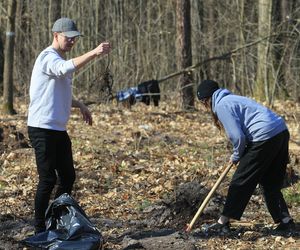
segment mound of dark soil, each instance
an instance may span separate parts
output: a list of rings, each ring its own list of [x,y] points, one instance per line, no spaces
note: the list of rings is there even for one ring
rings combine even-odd
[[[8,150],[12,150],[22,148],[29,148],[29,143],[27,138],[26,138],[22,132],[18,131],[15,125],[0,123],[0,154]]]
[[[178,186],[174,191],[159,203],[148,207],[142,211],[148,216],[144,223],[151,227],[158,227],[162,228],[167,226],[181,230],[193,217],[197,211],[201,204],[208,194],[209,190],[196,181],[192,181]],[[206,219],[216,218],[218,215],[222,206],[223,198],[215,194],[209,203],[208,207],[205,210],[205,214],[202,215]]]
[[[8,214],[4,214],[6,215],[0,215],[0,249],[6,250],[11,249],[25,249],[21,246],[20,242],[25,236],[32,232],[32,226],[29,225],[33,223],[31,221],[20,218],[17,218],[12,215]]]

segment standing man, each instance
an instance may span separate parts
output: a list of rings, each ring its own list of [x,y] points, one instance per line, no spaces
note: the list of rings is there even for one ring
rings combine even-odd
[[[94,49],[80,56],[67,60],[66,53],[70,51],[78,39],[81,35],[72,19],[66,18],[60,18],[54,24],[52,29],[53,35],[53,40],[52,45],[43,50],[37,58],[33,68],[30,86],[30,102],[28,114],[28,132],[31,143],[35,151],[37,169],[39,177],[35,198],[35,221],[34,225],[36,233],[45,231],[45,212],[48,206],[51,194],[55,185],[58,184],[56,192],[55,198],[64,193],[70,194],[75,180],[75,173],[70,139],[66,130],[66,126],[70,116],[71,107],[79,108],[82,114],[84,120],[88,125],[92,125],[92,117],[90,112],[84,104],[72,98],[72,76],[74,72],[82,67],[92,60],[100,56],[108,54],[111,49],[110,43],[104,42]]]

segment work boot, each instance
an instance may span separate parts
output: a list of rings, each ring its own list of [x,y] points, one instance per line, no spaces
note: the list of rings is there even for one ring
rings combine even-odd
[[[293,220],[292,219],[290,220],[286,223],[280,222],[278,226],[275,229],[276,232],[293,232],[295,229],[295,224]]]
[[[230,227],[230,223],[228,222],[224,224],[216,223],[215,223],[207,227],[206,230],[207,233],[216,233],[222,235],[229,234],[231,231]]]

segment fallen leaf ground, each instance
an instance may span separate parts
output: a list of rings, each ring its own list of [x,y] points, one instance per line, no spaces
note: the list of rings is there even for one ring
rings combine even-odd
[[[258,190],[253,196],[241,221],[233,223],[234,233],[229,236],[206,235],[202,230],[203,226],[215,220],[222,206],[232,171],[218,189],[217,194],[195,225],[193,231],[188,235],[182,233],[185,226],[192,219],[202,200],[192,200],[190,195],[186,199],[188,205],[180,209],[181,204],[173,196],[182,184],[197,183],[205,190],[199,197],[203,199],[226,166],[230,155],[230,146],[225,137],[212,125],[209,115],[197,104],[195,111],[183,112],[178,104],[171,102],[161,102],[159,107],[148,106],[138,103],[129,109],[117,104],[101,105],[90,105],[94,120],[93,126],[88,126],[83,123],[79,112],[73,111],[68,128],[72,141],[77,177],[73,195],[104,236],[106,249],[143,249],[202,249],[300,249],[299,234],[275,235],[271,233],[272,222]],[[18,116],[0,116],[0,127],[5,132],[1,139],[0,156],[0,249],[16,249],[18,242],[33,233],[32,221],[33,211],[33,199],[37,181],[35,162],[32,148],[27,147],[26,116],[27,105],[17,101]],[[274,110],[285,117],[289,127],[292,139],[290,144],[291,160],[289,167],[289,182],[293,182],[285,190],[285,194],[289,196],[289,205],[292,216],[299,222],[300,188],[296,178],[300,171],[299,163],[300,141],[299,125],[300,107],[293,102],[275,103]],[[133,234],[152,231],[152,240],[151,244],[140,236],[140,248],[134,248],[125,238],[137,239]],[[162,235],[153,235],[161,230],[170,230],[180,234],[174,238],[163,238],[169,242],[163,244]],[[169,214],[158,214],[157,209],[164,209],[168,207]],[[25,134],[25,138],[20,139],[19,133]],[[173,248],[167,248],[172,244]],[[153,221],[155,215],[157,220]]]

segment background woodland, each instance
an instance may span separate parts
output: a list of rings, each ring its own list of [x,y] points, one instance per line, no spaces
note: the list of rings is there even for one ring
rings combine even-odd
[[[128,249],[138,242],[129,240],[148,232],[159,233],[169,229],[176,233],[163,237],[149,237],[138,241],[146,249],[300,249],[300,185],[299,181],[300,165],[300,92],[299,88],[300,50],[300,0],[101,0],[0,0],[0,249],[19,249],[19,242],[33,233],[33,213],[35,189],[38,181],[34,153],[27,136],[27,112],[29,100],[28,93],[32,68],[38,54],[52,42],[51,29],[54,21],[62,16],[74,19],[83,35],[68,56],[72,58],[92,49],[104,41],[110,41],[113,49],[109,56],[99,58],[74,75],[73,92],[76,97],[90,104],[89,108],[93,114],[93,126],[85,126],[79,110],[74,109],[68,124],[68,132],[71,138],[77,175],[73,195],[103,235],[106,242],[105,249]],[[206,236],[201,227],[216,221],[222,208],[233,169],[224,180],[195,226],[195,233],[187,238],[180,233],[196,212],[228,162],[231,148],[224,135],[212,124],[210,116],[195,98],[195,92],[198,82],[209,77],[238,94],[250,96],[269,106],[286,120],[291,135],[290,146],[290,161],[284,193],[292,216],[298,224],[295,234],[284,236],[274,236],[272,229],[274,225],[259,189],[253,195],[240,223],[233,224],[234,231],[230,237]],[[109,76],[114,93],[152,79],[158,80],[161,90],[161,101],[158,107],[137,103],[129,109],[103,99],[101,89],[105,76]],[[148,247],[152,240],[155,248]],[[189,106],[195,107],[186,112]]]
[[[57,18],[64,16],[74,19],[83,35],[69,56],[77,56],[92,49],[103,41],[111,42],[113,49],[111,55],[92,62],[87,68],[76,75],[74,79],[74,95],[85,100],[97,96],[100,88],[99,80],[105,70],[109,70],[113,78],[113,91],[117,91],[151,79],[163,80],[160,85],[163,98],[168,98],[172,93],[176,93],[178,98],[187,95],[190,99],[188,104],[193,106],[193,94],[198,82],[206,78],[214,79],[238,94],[253,96],[260,100],[272,104],[275,99],[290,99],[298,101],[300,96],[299,85],[300,50],[299,46],[300,30],[299,20],[300,2],[296,0],[228,0],[224,1],[212,0],[104,0],[48,0],[44,1],[34,0],[0,0],[0,93],[3,97],[4,112],[13,108],[8,104],[13,101],[13,96],[20,96],[28,102],[28,92],[32,67],[38,54],[52,42],[51,26]],[[188,74],[180,74],[171,78],[165,77],[196,64]]]

